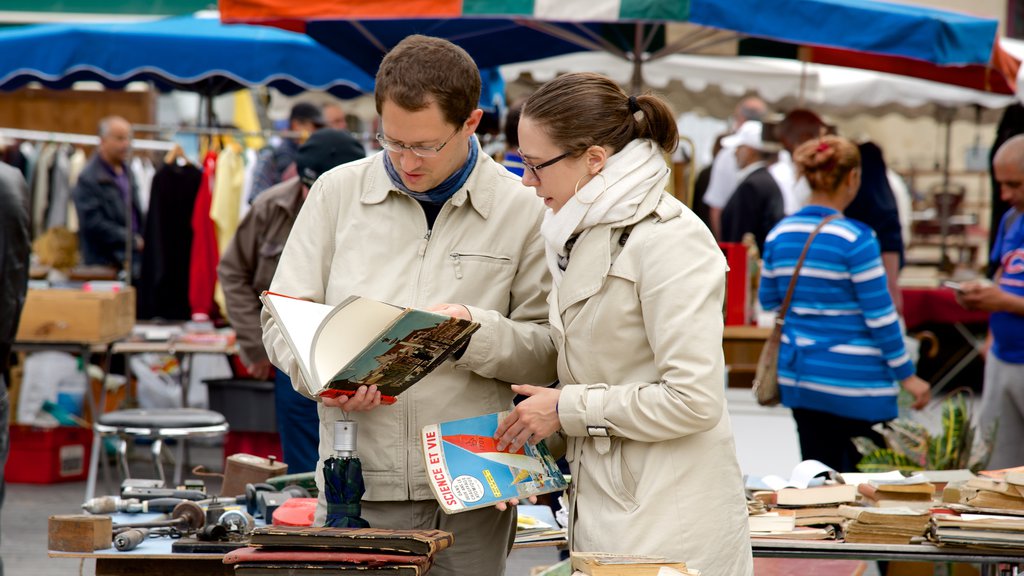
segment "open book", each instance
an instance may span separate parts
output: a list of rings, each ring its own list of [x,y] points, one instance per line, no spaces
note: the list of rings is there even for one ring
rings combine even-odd
[[[376,385],[382,396],[382,403],[389,404],[395,402],[395,397],[432,371],[453,353],[465,345],[480,324],[422,310],[399,307],[367,298],[354,296],[335,306],[326,305],[264,291],[260,298],[279,326],[300,368],[309,394],[330,397],[352,394],[362,385]]]
[[[424,426],[421,438],[427,473],[431,488],[445,513],[455,513],[491,505],[514,498],[522,500],[530,496],[565,490],[567,483],[543,441],[534,446],[525,445],[514,452],[496,450],[497,441],[494,437],[498,425],[508,411]]]

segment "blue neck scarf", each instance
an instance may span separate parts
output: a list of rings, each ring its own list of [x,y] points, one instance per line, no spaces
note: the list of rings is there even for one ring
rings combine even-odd
[[[469,153],[466,163],[436,187],[424,192],[415,192],[406,187],[393,163],[389,153],[384,152],[384,161],[386,170],[393,185],[401,191],[421,202],[430,202],[436,204],[443,204],[465,184],[477,161],[479,151],[475,135],[469,140]]]

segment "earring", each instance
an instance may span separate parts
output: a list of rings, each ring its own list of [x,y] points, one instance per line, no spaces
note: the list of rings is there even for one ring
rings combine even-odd
[[[588,176],[586,174],[578,180],[574,189],[574,195],[581,204],[589,205],[594,203],[607,189],[607,183],[603,173],[599,172],[592,176],[596,177],[600,176],[602,180],[602,190],[591,197],[584,197],[579,194],[579,189],[581,181]]]

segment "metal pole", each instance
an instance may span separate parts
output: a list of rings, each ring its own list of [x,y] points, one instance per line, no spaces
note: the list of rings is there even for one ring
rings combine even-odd
[[[639,22],[635,24],[634,33],[634,43],[632,53],[633,59],[632,66],[631,89],[631,94],[636,95],[640,94],[643,88],[642,60],[643,40],[643,24]]]
[[[946,130],[944,148],[944,157],[942,175],[942,183],[939,200],[940,238],[940,269],[947,272],[951,272],[953,267],[952,262],[947,253],[948,243],[951,194],[952,193],[950,183],[951,134],[953,118],[955,113],[952,109],[943,107],[939,110],[939,114],[944,117]]]

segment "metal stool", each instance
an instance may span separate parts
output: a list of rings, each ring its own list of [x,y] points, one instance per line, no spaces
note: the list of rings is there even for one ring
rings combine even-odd
[[[128,439],[133,438],[145,438],[152,439],[151,451],[156,472],[160,480],[166,483],[161,457],[164,439],[180,439],[178,456],[175,462],[175,485],[181,482],[184,441],[189,438],[212,437],[223,436],[228,430],[228,425],[223,415],[215,411],[189,408],[172,408],[155,410],[139,409],[119,410],[102,414],[94,424],[93,456],[90,463],[86,499],[93,498],[99,460],[103,457],[101,450],[103,437],[118,437],[117,449],[120,468],[124,478],[130,478],[127,454]]]

